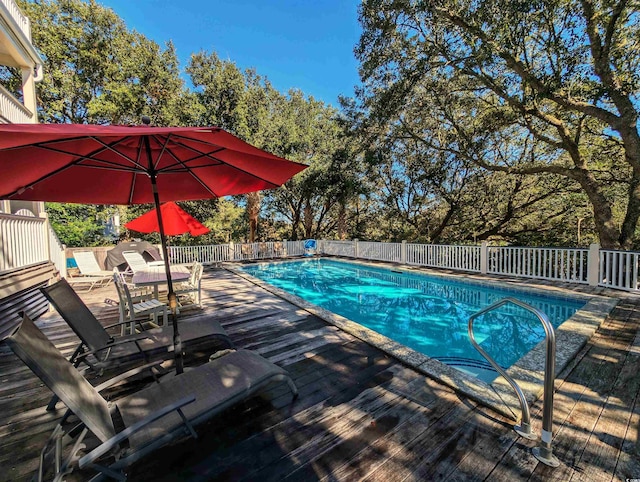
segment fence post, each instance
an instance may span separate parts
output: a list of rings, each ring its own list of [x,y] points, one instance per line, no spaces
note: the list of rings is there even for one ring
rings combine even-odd
[[[588,258],[587,263],[587,281],[590,286],[598,286],[600,279],[600,275],[599,271],[600,265],[600,244],[594,243],[589,246]]]
[[[235,251],[234,244],[232,240],[230,240],[228,245],[229,249],[229,253],[230,261],[235,261],[236,256],[235,255]]]
[[[401,249],[401,264],[406,264],[407,256],[407,244],[406,240],[402,240]]]
[[[357,258],[359,257],[359,252],[358,239],[354,239],[353,241],[354,247],[354,257]]]
[[[283,249],[282,250],[282,257],[287,257],[287,239],[283,239],[282,242]]]
[[[488,244],[485,240],[481,243],[480,258],[480,270],[481,274],[487,274],[488,272]]]

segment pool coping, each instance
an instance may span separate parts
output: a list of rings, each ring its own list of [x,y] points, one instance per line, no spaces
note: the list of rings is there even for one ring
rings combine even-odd
[[[521,411],[519,400],[506,380],[500,375],[490,384],[418,352],[349,319],[320,307],[254,277],[238,268],[237,264],[224,263],[222,267],[281,298],[303,309],[388,354],[421,373],[446,385],[477,402],[513,420],[519,420]],[[619,302],[617,298],[574,292],[570,288],[544,287],[511,283],[505,280],[472,278],[475,273],[445,274],[422,267],[321,256],[316,256],[312,259],[321,258],[402,272],[446,278],[463,278],[465,283],[504,288],[516,293],[525,292],[563,298],[584,300],[588,303],[556,329],[556,375],[560,373],[587,342]],[[530,405],[543,393],[544,367],[546,349],[544,339],[506,371],[518,383]],[[249,264],[300,262],[303,258],[280,260],[261,260]]]

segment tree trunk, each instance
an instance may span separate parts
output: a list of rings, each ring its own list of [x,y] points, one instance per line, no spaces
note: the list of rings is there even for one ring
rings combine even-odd
[[[312,237],[313,225],[313,219],[311,206],[309,201],[307,200],[305,204],[304,211],[304,220],[305,238],[308,239]]]
[[[340,202],[339,206],[338,219],[337,221],[338,237],[341,241],[346,239],[346,232],[347,228],[346,224],[346,206],[344,202]]]
[[[249,220],[249,225],[248,242],[251,243],[255,242],[257,237],[258,222],[258,218],[260,210],[260,206],[261,202],[260,194],[258,192],[247,194],[247,212]]]

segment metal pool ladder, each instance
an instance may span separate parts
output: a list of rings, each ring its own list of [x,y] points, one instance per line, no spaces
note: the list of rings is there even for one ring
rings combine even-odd
[[[529,406],[525,396],[521,389],[514,379],[500,366],[495,361],[476,341],[473,331],[473,323],[475,319],[506,304],[514,304],[536,315],[542,324],[546,335],[546,347],[542,430],[541,441],[538,447],[533,448],[532,453],[540,462],[552,467],[560,466],[559,460],[554,456],[552,449],[553,405],[555,370],[555,363],[556,343],[554,329],[545,313],[515,298],[507,297],[495,303],[472,315],[468,322],[468,333],[472,344],[478,351],[507,381],[515,391],[520,403],[522,413],[520,425],[513,426],[517,434],[533,441],[537,438],[531,427]]]

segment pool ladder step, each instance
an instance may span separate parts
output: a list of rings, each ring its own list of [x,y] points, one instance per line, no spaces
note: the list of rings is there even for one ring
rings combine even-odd
[[[543,326],[546,337],[546,351],[544,381],[544,391],[542,429],[541,441],[538,447],[533,448],[532,453],[540,462],[555,468],[561,464],[552,452],[553,402],[555,374],[555,358],[556,346],[554,329],[545,313],[515,298],[507,297],[495,303],[472,315],[468,322],[468,333],[472,344],[477,350],[499,374],[503,376],[515,391],[520,403],[522,412],[520,424],[513,427],[519,435],[531,440],[538,439],[531,427],[529,406],[525,396],[518,384],[476,341],[473,331],[473,324],[475,319],[506,304],[514,304],[536,315]]]
[[[490,363],[486,361],[463,357],[437,356],[433,358],[441,362],[450,366],[460,366],[476,368],[498,373],[497,371]]]

